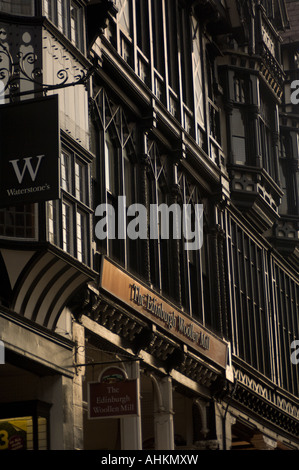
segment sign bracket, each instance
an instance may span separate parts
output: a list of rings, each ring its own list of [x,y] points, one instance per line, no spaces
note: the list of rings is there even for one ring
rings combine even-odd
[[[80,85],[86,86],[89,79],[94,73],[98,62],[94,59],[90,67],[86,69],[78,69],[73,81],[69,81],[69,73],[67,69],[61,69],[56,73],[59,83],[55,84],[43,84],[39,79],[42,75],[42,69],[36,65],[38,58],[34,52],[30,52],[26,54],[18,53],[15,60],[6,46],[0,41],[0,61],[6,65],[0,68],[0,96],[1,102],[6,99],[13,99],[18,97],[40,93],[46,93],[49,91]],[[32,90],[19,91],[19,85],[21,81],[27,82],[35,85]],[[29,66],[31,70],[28,70]]]
[[[68,367],[71,367],[77,368],[84,367],[101,365],[117,364],[120,363],[125,363],[142,361],[142,359],[140,358],[129,358],[131,359],[121,360],[121,359],[119,360],[103,362],[91,362],[83,364],[75,364]]]

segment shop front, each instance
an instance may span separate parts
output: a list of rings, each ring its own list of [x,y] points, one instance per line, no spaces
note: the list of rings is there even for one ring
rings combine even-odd
[[[5,350],[5,360],[0,366],[0,450],[47,450],[74,449],[76,431],[74,427],[77,404],[73,399],[76,385],[72,368],[73,354],[73,341],[60,336],[7,311],[5,308],[0,308],[0,331]]]
[[[228,355],[228,344],[178,309],[171,303],[108,259],[104,258],[101,271],[100,284],[97,296],[97,307],[81,318],[85,331],[85,375],[83,386],[83,398],[85,402],[84,423],[84,448],[88,450],[176,450],[180,449],[191,450],[209,447],[221,448],[221,424],[217,418],[215,397],[227,379],[229,369],[227,361]]]

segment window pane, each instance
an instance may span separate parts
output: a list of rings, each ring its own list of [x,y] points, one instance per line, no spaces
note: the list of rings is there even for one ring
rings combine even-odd
[[[183,97],[184,102],[192,109],[193,102],[192,72],[191,40],[190,27],[190,18],[186,10],[182,8],[179,12],[180,30],[180,52],[182,64],[182,69],[185,71],[182,75]]]
[[[232,139],[232,148],[234,156],[235,162],[238,164],[245,164],[246,162],[246,152],[245,139],[244,137],[234,136],[233,134]]]
[[[153,32],[154,54],[154,64],[159,73],[164,76],[165,72],[164,67],[164,54],[163,23],[163,15],[162,4],[161,0],[153,0],[152,5],[152,12]]]
[[[74,45],[79,46],[80,40],[80,33],[79,35],[80,27],[80,17],[79,15],[80,11],[79,7],[72,3],[71,2],[70,9],[70,29],[71,27],[70,34],[70,38],[71,40]]]
[[[134,169],[132,164],[127,154],[126,150],[124,150],[124,180],[126,201],[127,207],[134,203]]]
[[[34,0],[1,0],[0,3],[0,11],[2,11],[6,13],[18,15],[30,16],[34,15]]]
[[[173,0],[169,0],[166,4],[166,16],[167,36],[168,72],[168,77],[169,83],[172,88],[177,91],[178,89],[178,61],[177,38],[177,21],[175,7]]]
[[[86,262],[87,256],[86,243],[87,223],[87,219],[86,214],[81,213],[83,212],[78,212],[77,215],[77,232],[76,230],[77,238],[77,256],[78,260],[84,263]]]
[[[22,417],[8,418],[0,420],[0,450],[34,450],[34,443],[33,416],[23,416]],[[38,450],[47,450],[48,447],[47,442],[47,419],[43,417],[38,417],[38,427],[37,431],[38,445]]]
[[[82,202],[86,203],[86,186],[85,169],[86,169],[84,165],[76,161],[75,166],[75,194],[76,198]]]
[[[63,31],[61,32],[65,33],[65,24],[64,20],[65,16],[64,7],[64,2],[61,0],[57,0],[57,25],[60,31]]]
[[[50,20],[54,23],[57,24],[57,2],[54,1],[56,0],[44,0],[43,5],[43,14]]]
[[[125,31],[130,37],[131,33],[131,4],[130,0],[116,0],[116,4],[118,11],[118,18],[119,24],[123,31]]]
[[[238,78],[234,78],[234,100],[238,102],[244,103],[245,101],[245,84],[244,80]]]
[[[26,205],[14,207],[10,207],[6,209],[0,209],[0,236],[7,237],[26,238],[35,239],[35,209],[33,204],[30,205]]]
[[[48,204],[48,232],[49,242],[54,244],[58,244],[58,228],[57,219],[58,215],[57,206],[57,201],[50,201]]]
[[[195,18],[192,18],[192,27],[193,49],[193,66],[194,88],[194,94],[195,92],[194,100],[196,119],[203,128],[205,126],[204,117],[203,85],[202,66],[202,57],[201,42],[200,29],[199,24]]]
[[[116,190],[115,171],[116,171],[115,166],[116,161],[115,154],[115,150],[109,134],[110,133],[106,133],[105,140],[105,167],[106,187],[107,191],[109,191],[113,194],[114,194]]]
[[[149,44],[150,46],[149,37],[149,25],[148,4],[148,0],[140,0],[136,2],[136,19],[137,39],[137,43],[139,47],[146,56],[150,55],[149,54]]]
[[[63,248],[66,252],[71,253],[72,253],[72,232],[73,234],[72,227],[72,215],[71,208],[68,204],[64,203],[62,205],[62,230],[63,244]]]
[[[245,127],[242,114],[239,109],[234,109],[231,120],[231,126],[233,134],[232,137],[232,147],[234,162],[238,164],[246,164],[246,156]]]
[[[38,417],[38,449],[41,450],[47,450],[47,419],[43,417]]]
[[[281,213],[287,213],[288,211],[287,190],[288,192],[287,183],[287,163],[284,159],[280,159],[280,175],[281,187],[284,193],[281,199],[281,203],[279,208]]]
[[[64,152],[62,152],[61,157],[61,185],[63,190],[70,192],[71,189],[70,184],[70,156]]]
[[[1,419],[0,421],[0,450],[33,450],[33,421],[31,416],[26,417],[15,418]]]

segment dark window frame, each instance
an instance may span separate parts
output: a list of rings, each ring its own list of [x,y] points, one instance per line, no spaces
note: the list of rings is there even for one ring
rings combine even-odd
[[[67,145],[62,145],[61,154],[67,156],[68,162],[68,176],[67,187],[65,186],[63,178],[63,172],[61,172],[61,200],[51,201],[47,204],[47,220],[48,225],[47,229],[48,235],[47,237],[50,242],[64,250],[70,255],[78,259],[78,254],[82,252],[78,248],[78,241],[82,239],[82,231],[80,238],[78,233],[77,218],[78,214],[82,214],[86,220],[86,224],[84,228],[85,236],[83,240],[84,250],[84,257],[79,256],[79,261],[89,266],[92,264],[91,241],[91,219],[92,213],[91,202],[92,204],[90,187],[89,183],[90,179],[90,172],[89,163],[76,151]],[[80,165],[84,172],[83,179],[84,192],[83,197],[77,197],[76,191],[75,172],[76,164]],[[64,225],[63,220],[64,214],[63,207],[68,207],[70,211],[70,225],[67,233],[71,236],[65,241],[64,232]]]

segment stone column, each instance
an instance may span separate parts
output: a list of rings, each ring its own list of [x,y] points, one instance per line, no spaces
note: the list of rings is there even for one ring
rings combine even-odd
[[[41,378],[41,391],[39,396],[41,400],[52,404],[51,408],[50,423],[50,450],[74,450],[74,421],[73,398],[73,378],[57,375],[56,375],[52,377],[48,376]]]
[[[155,438],[155,450],[174,450],[174,429],[173,414],[174,416],[173,407],[173,397],[172,380],[170,376],[159,380],[151,374],[150,377],[151,377],[154,389],[154,416]]]
[[[76,369],[73,381],[73,405],[74,427],[74,450],[80,450],[84,449],[83,434],[83,391],[82,382],[85,375],[85,367],[80,367]],[[79,364],[83,364],[86,362],[85,357],[85,331],[83,326],[76,322],[73,322],[73,336],[76,343],[76,349],[75,362]]]
[[[140,392],[140,365],[138,361],[127,364],[126,365],[125,369],[127,373],[129,379],[137,379],[137,390],[138,410],[138,414],[135,418],[134,416],[130,417],[130,416],[120,419],[121,435],[121,450],[142,450],[142,442],[141,419]]]

